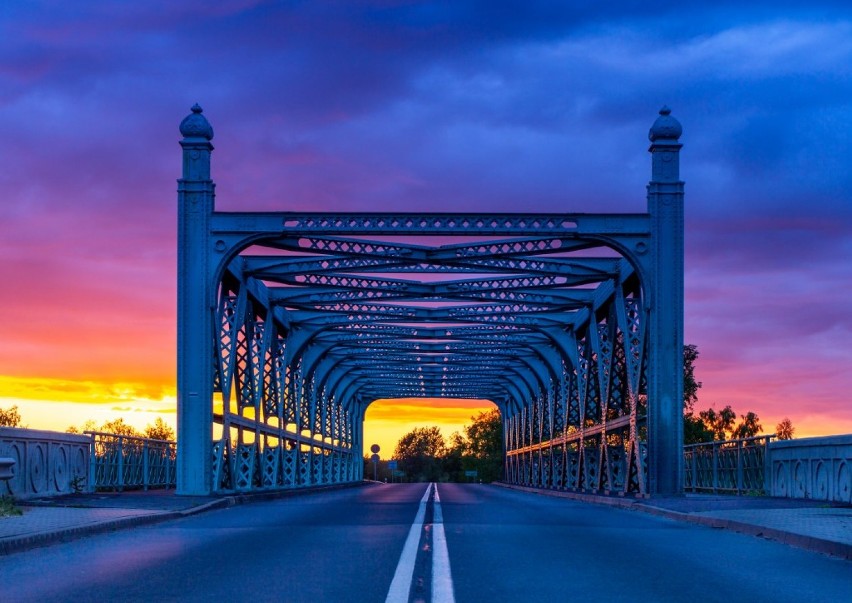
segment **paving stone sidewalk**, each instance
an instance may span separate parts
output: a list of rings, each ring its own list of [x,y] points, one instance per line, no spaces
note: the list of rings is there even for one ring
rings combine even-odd
[[[115,493],[77,494],[25,501],[17,504],[23,515],[0,518],[0,554],[5,554],[62,541],[75,537],[122,528],[126,528],[184,516],[210,508],[227,506],[229,500],[213,497],[178,497],[171,491],[152,491],[139,493]]]
[[[546,495],[557,496],[644,512],[671,519],[726,529],[779,541],[794,546],[846,559],[852,561],[852,506],[811,500],[748,496],[698,494],[650,499],[636,499],[617,496],[602,496],[580,493],[536,489],[500,484],[502,486]]]
[[[18,502],[23,515],[0,518],[0,555],[12,553],[68,540],[76,537],[143,525],[188,516],[209,510],[255,501],[300,495],[315,492],[354,486],[351,484],[305,488],[297,490],[214,496],[178,496],[171,490],[159,490],[113,493],[73,494]]]

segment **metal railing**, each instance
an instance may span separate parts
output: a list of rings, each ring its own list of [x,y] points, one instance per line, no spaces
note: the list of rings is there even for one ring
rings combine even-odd
[[[767,451],[769,443],[776,435],[765,435],[741,439],[716,441],[684,446],[684,490],[695,492],[714,492],[740,494],[767,494]]]
[[[176,442],[100,432],[86,431],[85,434],[91,436],[92,440],[89,470],[89,489],[121,491],[125,489],[174,488],[176,484]]]

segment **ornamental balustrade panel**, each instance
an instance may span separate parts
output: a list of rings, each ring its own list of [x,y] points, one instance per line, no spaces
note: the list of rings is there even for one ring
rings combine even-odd
[[[852,503],[852,435],[834,436],[775,441],[769,445],[768,453],[769,493],[773,496],[796,498],[806,498],[847,504]]]
[[[77,492],[89,489],[89,469],[91,440],[88,436],[22,428],[0,427],[0,457],[10,458],[14,461],[12,478],[0,482],[0,493],[22,500]]]

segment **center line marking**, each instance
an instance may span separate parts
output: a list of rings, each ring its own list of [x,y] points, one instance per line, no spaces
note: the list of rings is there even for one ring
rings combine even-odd
[[[408,603],[415,563],[427,504],[432,486],[431,482],[427,487],[423,496],[420,501],[418,510],[406,540],[386,599],[386,603]]]
[[[453,585],[445,534],[441,507],[437,484],[435,484],[433,515],[433,547],[432,570],[432,583],[431,587],[432,601],[436,603],[454,603]]]

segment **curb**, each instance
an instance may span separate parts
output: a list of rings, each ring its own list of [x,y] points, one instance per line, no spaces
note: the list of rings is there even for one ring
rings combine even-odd
[[[740,521],[706,516],[696,513],[686,513],[653,506],[644,499],[635,500],[572,492],[545,490],[508,484],[501,482],[493,482],[492,484],[503,488],[541,495],[576,500],[587,503],[608,506],[640,512],[677,521],[691,523],[717,529],[725,529],[748,535],[776,541],[795,547],[847,560],[852,560],[852,545],[801,534],[789,532],[775,528],[746,523]]]
[[[166,511],[164,512],[153,512],[149,514],[97,522],[92,524],[66,528],[48,532],[41,532],[24,536],[16,536],[0,541],[0,555],[6,555],[56,543],[68,541],[79,537],[156,523],[182,517],[181,511]]]
[[[23,536],[13,536],[0,541],[0,557],[14,553],[68,541],[82,537],[158,523],[192,516],[209,511],[241,505],[308,494],[369,485],[365,483],[352,483],[310,487],[293,490],[283,490],[226,495],[219,499],[186,509],[173,511],[153,511],[148,514],[96,522],[91,524],[65,528],[47,532],[40,532]]]

